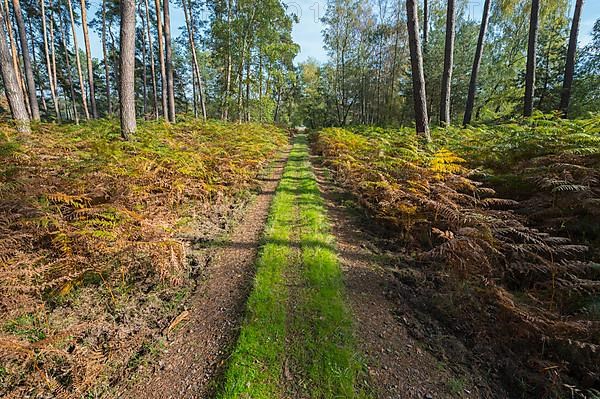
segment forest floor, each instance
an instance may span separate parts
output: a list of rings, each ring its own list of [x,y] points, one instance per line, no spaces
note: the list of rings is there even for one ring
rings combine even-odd
[[[262,398],[347,397],[404,398],[508,397],[494,379],[481,371],[458,340],[452,336],[431,328],[410,306],[402,306],[392,293],[397,277],[390,271],[397,268],[390,247],[358,210],[352,197],[333,182],[317,157],[310,157],[306,136],[298,135],[286,162],[281,159],[262,184],[262,192],[250,206],[243,219],[219,247],[207,268],[207,277],[190,298],[184,312],[170,323],[167,345],[144,364],[127,384],[112,391],[115,397],[177,398],[242,397]]]

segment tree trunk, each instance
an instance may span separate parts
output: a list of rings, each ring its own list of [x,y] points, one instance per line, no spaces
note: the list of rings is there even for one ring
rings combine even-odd
[[[4,15],[4,10],[0,10],[0,68],[2,75],[6,96],[8,100],[11,113],[16,125],[17,131],[26,135],[31,132],[29,116],[24,101],[24,95],[19,85],[16,72],[13,65],[9,48],[6,39],[4,28],[5,24]]]
[[[532,115],[533,109],[533,103],[535,92],[536,66],[536,51],[539,16],[539,0],[532,0],[531,7],[528,44],[527,62],[524,103],[524,116],[528,117]]]
[[[491,0],[485,0],[484,8],[480,28],[476,51],[471,74],[467,100],[465,110],[463,121],[463,125],[465,126],[471,123],[472,116],[477,85],[477,79],[482,57],[485,38],[489,20],[489,13],[491,4]]]
[[[66,33],[63,20],[61,15],[59,15],[61,34],[62,43],[65,55],[65,63],[67,70],[67,82],[69,86],[70,90],[71,99],[73,112],[73,116],[76,124],[79,124],[79,118],[76,101],[75,100],[75,94],[72,76],[72,70],[70,60],[69,52],[67,46],[66,37]]]
[[[145,22],[141,7],[141,2],[138,5],[138,11],[140,15],[142,22],[141,39],[142,43],[142,70],[143,68],[142,77],[142,82],[143,88],[142,86],[143,104],[143,117],[146,118],[147,112],[147,66],[146,62],[147,60],[146,51],[145,26]]]
[[[244,107],[245,109],[245,116],[244,118],[246,122],[250,121],[249,109],[250,95],[251,72],[251,52],[249,52],[247,61],[246,66],[246,91]]]
[[[106,0],[103,0],[102,5],[102,33],[101,37],[103,54],[105,74],[105,80],[107,103],[107,110],[110,116],[113,112],[112,107],[110,77],[108,61],[107,41],[106,36],[106,32],[107,28],[106,23]]]
[[[169,0],[163,0],[163,7],[164,30],[165,52],[165,63],[167,82],[168,116],[170,122],[175,122],[175,109],[174,86],[174,78],[172,58],[171,33],[170,24]]]
[[[419,37],[418,14],[416,0],[406,0],[407,12],[407,25],[409,37],[409,41],[412,75],[414,103],[416,128],[417,134],[421,136],[426,142],[430,142],[431,140],[428,122],[426,97],[423,67],[423,60],[421,50],[421,45]]]
[[[43,79],[42,80],[40,76],[39,65],[36,58],[36,50],[35,35],[31,34],[30,37],[30,43],[32,51],[33,71],[35,79],[39,83],[38,87],[39,93],[39,97],[41,102],[41,106],[45,116],[48,117],[48,110],[46,101],[45,96],[45,87]],[[34,32],[32,24],[32,17],[30,16],[27,21],[29,30],[30,32]]]
[[[232,67],[231,40],[232,33],[231,20],[231,4],[232,0],[227,0],[227,27],[228,31],[227,40],[227,55],[226,78],[226,84],[225,91],[223,96],[222,105],[222,120],[228,120],[229,116],[229,105],[231,86]]]
[[[50,47],[52,74],[50,78],[53,82],[57,100],[59,99],[58,90],[59,90],[58,85],[57,73],[56,58],[55,44],[54,27],[54,13],[52,9],[52,0],[49,0],[50,14],[49,37],[51,45]],[[60,112],[60,104],[54,109],[58,109],[57,114],[57,120],[59,123],[61,119]]]
[[[81,8],[82,28],[86,53],[87,68],[88,78],[89,94],[90,98],[90,105],[92,109],[92,115],[94,119],[98,117],[98,113],[96,104],[95,93],[95,88],[93,72],[93,67],[91,50],[89,37],[89,33],[87,19],[87,11],[86,4],[85,0],[81,0]]]
[[[455,34],[455,22],[456,18],[455,7],[455,0],[448,0],[447,5],[447,15],[445,41],[445,50],[444,67],[442,77],[442,86],[440,108],[440,125],[445,126],[449,125],[451,121],[450,109],[451,105],[451,88],[452,80],[453,58]]]
[[[567,53],[563,85],[561,96],[560,110],[565,118],[568,116],[568,112],[575,66],[575,62],[580,19],[584,0],[577,0],[575,7],[570,34],[569,43]]]
[[[135,78],[135,0],[121,0],[120,7],[121,14],[120,33],[120,91],[119,89],[120,101],[121,133],[123,139],[128,140],[130,134],[134,134],[136,129],[135,94],[134,82]],[[168,4],[168,0],[164,1]]]
[[[87,101],[86,91],[84,83],[83,75],[82,71],[76,32],[75,22],[72,4],[71,0],[67,0],[67,3],[70,16],[70,22],[72,30],[73,40],[73,44],[75,56],[80,87],[82,100],[82,105],[86,119],[90,119]]]
[[[37,97],[34,77],[25,27],[25,26],[19,0],[12,0],[14,16],[17,24],[17,28],[19,36],[20,44],[24,65],[26,83],[29,103],[30,105],[31,116],[34,121],[39,121],[40,119],[39,107]]]
[[[46,66],[49,82],[50,90],[56,116],[56,121],[60,122],[61,119],[60,112],[54,79],[48,43],[47,30],[47,25],[45,11],[45,0],[40,0],[42,23],[42,29]]]
[[[18,59],[18,55],[17,46],[13,33],[13,28],[12,23],[10,19],[10,8],[8,0],[5,0],[5,3],[4,3],[6,11],[5,25],[8,33],[8,45],[10,49],[11,53],[11,57],[18,84],[22,91],[25,92],[24,88],[23,79],[20,66]],[[24,98],[27,112],[30,113],[30,109],[27,100],[27,95]]]
[[[155,119],[159,118],[158,107],[157,84],[155,70],[154,49],[153,44],[150,24],[150,20],[149,7],[148,0],[145,0],[145,10],[147,33],[148,44],[150,51],[150,58],[151,70],[153,93],[153,107]]]
[[[162,110],[163,116],[166,121],[169,121],[168,106],[168,102],[167,79],[165,63],[164,45],[164,41],[163,26],[161,19],[161,5],[160,0],[155,0],[155,6],[157,25],[157,35],[158,47],[159,55],[158,53],[160,67],[161,79]]]

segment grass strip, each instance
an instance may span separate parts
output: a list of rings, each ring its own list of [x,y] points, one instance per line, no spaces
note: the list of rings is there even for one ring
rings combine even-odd
[[[323,201],[309,163],[306,136],[300,135],[296,139],[272,204],[265,235],[265,242],[259,257],[254,287],[247,304],[247,315],[225,376],[225,386],[220,398],[280,398],[285,396],[285,378],[298,385],[294,391],[302,391],[302,397],[321,398],[369,398],[363,378],[365,366],[356,350],[352,317],[346,304],[342,275]],[[296,267],[300,281],[294,295],[297,299],[297,306],[289,308],[290,294],[285,276]],[[283,369],[287,357],[294,366],[292,376],[284,376]],[[300,238],[301,256],[293,243]],[[286,346],[286,336],[293,337]]]
[[[353,319],[346,302],[343,278],[335,247],[335,240],[326,213],[326,209],[308,158],[308,148],[305,136],[299,136],[297,146],[302,157],[299,161],[298,200],[301,224],[302,277],[305,286],[299,298],[299,304],[293,325],[296,331],[302,338],[294,341],[300,346],[292,349],[295,364],[300,365],[307,382],[308,395],[312,398],[365,398],[370,396],[365,382],[366,374],[366,367],[362,358],[357,352],[354,334]]]
[[[294,187],[296,183],[293,162],[289,161],[286,166],[272,203],[265,233],[264,242],[258,259],[254,287],[247,303],[247,315],[225,376],[225,386],[220,398],[275,398],[280,396],[280,383],[285,346],[286,306],[288,294],[283,275],[285,270],[292,261],[294,249],[290,244],[296,219]],[[290,158],[294,157],[297,150],[293,149]]]

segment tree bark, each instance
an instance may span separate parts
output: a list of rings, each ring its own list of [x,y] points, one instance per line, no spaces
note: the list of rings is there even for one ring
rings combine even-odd
[[[102,5],[102,33],[101,37],[103,54],[104,61],[105,77],[105,86],[107,101],[107,111],[110,116],[113,112],[112,107],[111,92],[110,77],[108,61],[108,56],[106,32],[107,28],[106,23],[106,0],[103,0]]]
[[[471,74],[469,88],[463,121],[463,125],[465,126],[471,123],[472,116],[477,85],[477,78],[480,68],[483,51],[484,43],[489,21],[489,13],[491,4],[491,0],[485,0],[483,14],[481,22],[478,40]]]
[[[42,29],[46,66],[49,82],[50,90],[56,116],[56,121],[60,122],[61,119],[60,112],[54,79],[48,43],[47,30],[47,25],[45,11],[45,0],[40,0],[41,11],[42,25]]]
[[[14,16],[16,20],[24,66],[27,90],[31,113],[31,116],[34,121],[40,121],[40,115],[34,76],[29,50],[24,21],[19,0],[12,0]]]
[[[409,37],[409,42],[412,74],[415,117],[416,128],[417,134],[421,136],[426,142],[430,142],[431,140],[428,122],[427,109],[424,74],[423,69],[423,60],[421,50],[421,45],[419,35],[418,13],[416,0],[406,0],[407,12],[407,25]]]
[[[571,93],[575,67],[577,45],[580,19],[581,19],[581,11],[583,6],[584,0],[577,0],[576,3],[572,23],[566,60],[565,70],[561,95],[560,109],[564,117],[568,117],[568,113]]]
[[[67,0],[67,3],[70,16],[70,22],[72,30],[73,40],[73,44],[80,87],[82,100],[82,105],[86,119],[90,120],[90,116],[87,102],[86,89],[84,83],[83,75],[81,66],[81,62],[79,54],[79,50],[76,31],[75,22],[72,4],[71,0]]]
[[[5,25],[4,12],[5,11],[0,9],[0,68],[2,75],[6,96],[8,100],[11,113],[16,125],[17,131],[26,135],[31,132],[30,121],[24,100],[24,95],[19,84],[11,57],[10,50],[7,43],[4,29]]]
[[[121,16],[120,31],[120,91],[119,89],[120,101],[121,133],[123,139],[128,140],[130,135],[135,133],[136,127],[135,96],[134,82],[135,78],[135,0],[121,0],[120,7]],[[165,0],[166,4],[169,1]]]
[[[525,117],[531,116],[533,111],[533,103],[535,92],[536,66],[536,52],[539,16],[539,0],[532,0],[531,7],[528,43],[527,62],[524,103],[524,109],[523,113]]]
[[[153,94],[153,107],[155,118],[157,120],[159,116],[158,109],[158,105],[157,84],[155,71],[155,67],[154,50],[151,31],[150,25],[150,21],[149,6],[148,0],[145,0],[145,10],[147,33],[148,44],[150,51],[150,64],[152,80]]]
[[[82,28],[86,53],[87,68],[88,78],[89,94],[90,98],[90,104],[92,111],[92,115],[94,119],[98,118],[98,114],[95,96],[95,88],[93,72],[93,66],[91,50],[89,36],[89,32],[87,20],[87,11],[86,4],[85,0],[81,0],[81,8]]]
[[[168,116],[170,122],[175,122],[175,109],[174,86],[174,79],[172,57],[171,34],[170,23],[169,0],[164,0],[163,3],[164,36],[165,46],[165,63],[167,82]]]

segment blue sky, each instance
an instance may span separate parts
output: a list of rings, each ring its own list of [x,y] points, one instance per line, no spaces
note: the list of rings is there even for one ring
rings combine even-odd
[[[302,48],[296,59],[297,62],[302,62],[311,57],[323,62],[327,60],[327,54],[323,48],[322,31],[324,27],[320,20],[324,13],[326,5],[326,0],[284,0],[288,7],[288,12],[298,15],[300,22],[293,27],[293,38]],[[600,16],[600,0],[588,0],[584,2],[579,40],[580,44],[585,44],[590,41],[593,24]],[[172,31],[174,36],[179,34],[179,27],[184,26],[184,18],[182,10],[172,5],[171,10]],[[100,39],[96,32],[90,31],[93,57],[102,58]],[[472,4],[472,13],[480,18],[482,0],[469,0]],[[96,10],[101,5],[101,0],[90,0],[90,10],[87,15],[92,18]],[[78,36],[82,37],[81,27]],[[81,46],[83,42],[81,38],[79,42]]]

